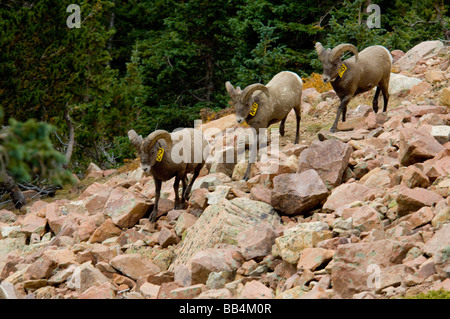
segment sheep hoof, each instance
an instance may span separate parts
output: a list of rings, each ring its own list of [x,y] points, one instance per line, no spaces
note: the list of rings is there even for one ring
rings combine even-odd
[[[330,129],[331,134],[332,133],[335,133],[337,129],[333,127]]]
[[[150,222],[153,223],[156,221],[157,214],[157,210],[153,210],[149,217]]]

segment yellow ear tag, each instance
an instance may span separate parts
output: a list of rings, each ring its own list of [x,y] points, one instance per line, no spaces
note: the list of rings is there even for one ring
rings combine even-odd
[[[340,67],[339,73],[338,73],[341,78],[342,78],[343,75],[347,69],[348,68],[344,65],[346,64],[342,64],[341,69]]]
[[[258,104],[256,102],[254,103],[253,104],[251,108],[251,110],[249,114],[252,116],[255,116],[256,113],[258,108]]]
[[[157,162],[161,162],[163,158],[164,153],[164,149],[160,147],[157,153],[157,157],[156,160]]]

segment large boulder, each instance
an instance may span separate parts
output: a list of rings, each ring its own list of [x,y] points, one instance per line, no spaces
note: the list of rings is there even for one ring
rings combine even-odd
[[[406,127],[400,130],[399,151],[398,159],[401,165],[408,166],[434,157],[441,151],[445,150],[445,147],[440,144],[436,139],[429,134],[417,129],[410,127]]]
[[[412,244],[390,240],[379,240],[371,242],[354,243],[339,245],[333,259],[331,277],[333,289],[336,294],[343,298],[350,298],[355,294],[365,291],[373,291],[381,288],[378,283],[382,284],[385,275],[384,271],[389,267],[400,264],[408,252],[413,246]],[[377,277],[377,269],[380,270]],[[405,271],[404,276],[407,276]]]
[[[244,198],[237,198],[230,200],[223,200],[216,204],[208,206],[193,226],[187,229],[185,237],[177,249],[176,253],[177,257],[170,266],[169,270],[173,270],[175,266],[182,264],[188,265],[192,257],[198,252],[213,247],[218,243],[233,244],[237,244],[237,240],[238,235],[250,227],[264,222],[276,228],[280,222],[280,218],[270,205],[265,203]]]
[[[364,201],[367,196],[371,196],[375,194],[376,190],[370,187],[354,182],[352,183],[346,183],[339,186],[334,189],[331,194],[327,199],[323,206],[323,209],[333,211],[340,207],[345,205],[350,204],[356,201]]]
[[[314,248],[321,241],[332,238],[332,234],[327,223],[321,222],[311,222],[309,223],[303,223],[295,226],[284,231],[284,235],[275,239],[275,244],[279,254],[283,260],[291,264],[297,264],[303,249],[308,248]]]
[[[408,51],[399,59],[394,63],[394,67],[395,67],[401,71],[405,71],[406,70],[411,71],[416,65],[419,60],[427,58],[436,53],[445,45],[440,41],[426,41],[422,42],[414,47]]]
[[[312,168],[301,173],[287,174],[282,174],[274,178],[274,187],[271,198],[271,203],[274,208],[288,215],[302,214],[316,208],[321,205],[328,195],[328,190],[317,172]]]
[[[132,192],[122,187],[116,187],[111,193],[105,205],[104,212],[106,215],[110,216],[114,224],[121,228],[129,228],[134,226],[148,211],[151,205],[147,199],[141,194]]]
[[[399,93],[404,90],[408,90],[408,91],[413,87],[422,82],[420,79],[416,78],[394,73],[391,73],[389,87],[389,94],[395,94]]]
[[[299,158],[299,163],[297,173],[300,173],[310,169],[316,170],[319,175],[328,187],[333,187],[338,185],[341,183],[343,174],[348,165],[349,160],[353,150],[349,145],[337,140],[329,140],[321,142],[316,140],[312,142],[311,146],[302,152]]]

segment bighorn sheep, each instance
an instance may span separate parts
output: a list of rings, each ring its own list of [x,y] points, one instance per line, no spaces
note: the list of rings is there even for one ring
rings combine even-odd
[[[187,128],[169,133],[164,130],[157,130],[153,132],[144,139],[133,130],[128,131],[128,136],[132,144],[136,149],[139,154],[142,168],[145,174],[153,176],[155,184],[155,202],[153,210],[149,218],[151,222],[155,222],[157,215],[162,181],[167,181],[174,177],[175,205],[176,209],[184,208],[186,199],[188,199],[193,184],[205,163],[206,156],[209,151],[208,143],[201,131],[191,128]],[[180,180],[182,183],[183,189],[181,200],[178,193]],[[194,173],[188,187],[187,184],[187,173]]]
[[[249,85],[242,92],[239,87],[235,89],[230,82],[226,82],[226,88],[228,93],[235,108],[237,122],[240,124],[246,121],[250,127],[256,130],[256,140],[258,144],[259,137],[258,133],[260,128],[267,128],[271,125],[281,121],[279,129],[282,137],[285,133],[285,125],[286,119],[290,111],[294,109],[297,123],[296,130],[295,144],[299,143],[299,134],[301,114],[301,99],[303,84],[302,80],[297,74],[287,71],[283,71],[274,76],[270,82],[266,85],[258,83]],[[248,180],[250,176],[251,164],[256,158],[256,151],[250,155],[250,159],[244,176],[244,180]]]
[[[356,47],[351,44],[341,44],[332,49],[325,49],[319,41],[315,46],[318,56],[323,66],[323,81],[326,83],[330,82],[341,102],[337,112],[336,118],[330,130],[332,132],[336,131],[339,118],[342,112],[342,121],[345,121],[347,106],[351,98],[359,94],[370,90],[376,86],[376,90],[373,101],[373,109],[376,114],[378,111],[378,98],[381,90],[384,101],[383,112],[386,112],[389,98],[389,84],[392,61],[392,57],[389,51],[385,47],[377,45],[369,47],[358,53]],[[354,56],[342,61],[340,56],[347,51],[354,53]]]

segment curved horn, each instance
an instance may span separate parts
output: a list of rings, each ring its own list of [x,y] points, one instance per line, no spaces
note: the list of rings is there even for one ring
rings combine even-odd
[[[258,83],[254,84],[252,84],[248,86],[242,91],[241,96],[243,96],[243,100],[246,101],[251,95],[254,91],[259,90],[263,91],[267,96],[269,96],[269,92],[266,86],[262,84]]]
[[[238,94],[238,93],[231,83],[228,80],[226,83],[226,89],[229,95],[232,99],[236,97]]]
[[[321,56],[325,50],[325,49],[321,43],[320,42],[316,42],[315,47],[315,48],[317,52],[318,56]]]
[[[128,136],[131,143],[137,150],[139,150],[143,140],[142,136],[137,135],[137,134],[134,130],[130,130],[128,133]]]
[[[332,49],[330,57],[330,60],[334,60],[339,57],[340,57],[341,54],[347,51],[349,51],[355,54],[356,62],[358,59],[358,51],[356,47],[354,45],[350,44],[341,44]]]
[[[164,139],[167,142],[169,149],[172,145],[172,140],[171,136],[167,131],[163,130],[157,130],[149,134],[147,138],[145,138],[142,145],[144,150],[147,151],[152,147],[154,146],[156,142],[160,139]]]

